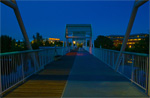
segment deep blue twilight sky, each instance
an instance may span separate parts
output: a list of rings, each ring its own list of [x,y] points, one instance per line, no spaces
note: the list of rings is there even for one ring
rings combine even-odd
[[[128,23],[131,13],[133,7],[134,1],[47,1],[37,1],[39,0],[31,1],[27,0],[29,1],[17,1],[18,6],[28,35],[30,40],[31,38],[32,40],[32,36],[38,32],[44,37],[42,38],[47,38],[52,37],[59,38],[64,41],[65,31],[65,25],[68,24],[92,24],[93,36],[94,40],[99,35],[114,35],[119,34],[123,35],[125,34]],[[1,3],[0,2],[1,14],[1,31],[0,33],[3,35],[8,35],[18,40],[24,39],[23,38],[23,37],[15,16],[15,15],[12,9]],[[141,6],[138,11],[134,24],[131,34],[140,33],[148,33],[149,27],[149,0],[148,2]]]

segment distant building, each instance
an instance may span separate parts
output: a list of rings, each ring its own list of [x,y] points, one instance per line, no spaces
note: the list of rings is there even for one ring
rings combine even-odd
[[[134,34],[130,35],[128,40],[127,45],[129,48],[132,48],[135,43],[143,39],[148,36],[148,34],[142,33],[138,34]],[[114,46],[118,46],[118,45],[123,43],[124,36],[122,35],[108,35],[110,36],[105,36],[111,39],[112,41],[113,39],[114,45]]]
[[[72,45],[72,47],[77,46],[86,46],[87,48],[87,44],[89,41],[89,47],[93,46],[92,45],[92,28],[91,24],[66,24],[66,30],[65,35],[67,42],[67,46],[69,46],[68,43],[71,43]]]
[[[53,45],[55,41],[60,41],[60,39],[58,38],[50,38],[46,39],[47,38],[43,39],[43,45],[45,45],[45,42],[47,39],[50,45],[52,43]],[[34,40],[32,40],[31,42],[33,45],[34,41]],[[61,40],[61,42],[62,42],[62,41]]]

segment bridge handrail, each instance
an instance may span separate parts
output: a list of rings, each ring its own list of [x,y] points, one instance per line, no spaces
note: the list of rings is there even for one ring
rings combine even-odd
[[[144,90],[146,91],[144,92],[149,92],[150,89],[147,88],[150,86],[149,80],[148,76],[149,78],[149,54],[142,53],[128,52],[124,51],[122,54],[122,56],[119,62],[119,69],[116,71],[123,75],[127,78],[132,82],[139,86],[140,87]],[[93,54],[96,57],[109,66],[113,69],[115,70],[116,66],[115,65],[119,52],[119,51],[107,49],[99,48],[92,48],[92,49],[88,47],[84,47],[85,49],[86,50]]]
[[[68,47],[55,47],[53,48],[41,49],[33,50],[19,51],[3,53],[0,53],[0,97],[3,92],[4,92],[23,81],[35,73],[43,69],[45,65],[46,65],[53,61],[53,60],[57,60],[56,55],[64,55],[70,51],[70,48]]]
[[[149,57],[149,54],[141,53],[132,52],[127,52],[125,51],[121,53],[134,55],[141,56]],[[108,49],[98,48],[94,48],[97,49],[101,49],[114,52],[118,52],[119,54],[120,51]]]
[[[46,49],[42,49],[30,50],[20,51],[8,52],[4,53],[0,53],[0,56],[3,56],[15,54],[25,53],[36,52],[40,51],[51,50],[55,49],[56,48],[50,48]],[[58,46],[56,49],[61,49],[61,47],[58,48]]]

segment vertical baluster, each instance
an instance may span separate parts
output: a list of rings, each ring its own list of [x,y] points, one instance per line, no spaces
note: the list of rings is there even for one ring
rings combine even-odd
[[[4,70],[5,72],[4,67],[4,56],[1,56],[0,60],[1,58],[1,66],[0,64],[1,70],[1,74],[0,72],[1,76],[0,74],[1,79],[0,77],[1,81],[0,85],[1,85],[0,89],[1,93],[0,91],[1,94],[3,92],[5,88],[4,83],[5,83],[4,78]],[[0,97],[1,97],[1,96],[0,95]]]
[[[6,78],[6,66],[4,66],[4,84],[5,84],[4,88],[6,89],[7,88],[7,84],[5,83],[7,83]],[[5,56],[4,57],[4,63],[2,64],[6,65]]]
[[[113,69],[115,68],[114,64],[115,66],[114,62],[115,58],[114,60],[115,56],[114,58],[115,55],[114,54],[115,52],[113,50],[112,55],[112,59]]]
[[[1,62],[2,60],[1,65],[1,74],[0,72],[1,76],[1,85],[0,83],[1,87],[1,91],[3,91],[4,91],[5,87],[4,82],[5,84],[5,76],[4,78],[5,74],[4,63],[4,56],[1,56]],[[3,78],[2,79],[2,77],[3,77]],[[3,92],[1,92],[1,93],[2,93]]]
[[[147,86],[148,82],[148,71],[147,60],[147,56],[145,60],[144,58],[145,66],[144,65],[145,70],[145,76],[146,74],[145,78],[146,76],[145,87],[146,88],[145,92],[148,93],[148,84]]]
[[[8,77],[9,67],[8,63],[9,64],[8,62],[10,61],[8,60],[9,58],[10,57],[6,56],[7,58],[6,63],[7,61],[6,69],[7,69],[6,73],[8,74],[6,74],[7,76],[6,80],[7,78],[7,88],[9,88],[9,78]]]
[[[9,62],[8,63],[9,67],[8,71],[9,69],[9,88],[11,85],[11,61],[10,63],[11,59],[9,54]]]
[[[123,58],[122,63],[122,73],[124,73],[124,66],[125,56],[124,55],[126,54],[122,54]]]
[[[18,61],[17,63],[18,58],[18,54],[16,54],[16,84],[18,81],[17,82],[18,79]]]
[[[144,74],[144,58],[146,57],[142,57],[142,67],[141,65],[142,69],[142,77],[146,76]],[[145,80],[144,82],[142,78],[142,87],[146,87],[144,86],[145,82]]]
[[[133,78],[134,76],[134,55],[132,55],[132,65],[131,78],[131,82],[135,81],[134,80]]]
[[[15,77],[15,84],[17,81],[17,53],[15,56],[15,70],[16,68]]]
[[[111,51],[109,51],[109,64],[112,68],[111,63]]]
[[[147,85],[148,87],[147,88],[148,96],[150,96],[150,70],[149,61],[149,57],[147,57],[147,82],[148,80]]]
[[[38,54],[39,58],[39,62],[40,66],[42,66],[41,59],[41,51],[38,52],[39,56]]]
[[[138,64],[139,68],[138,75],[139,75],[138,78],[139,78],[138,81],[139,85],[140,83],[140,56],[138,56]]]
[[[25,78],[24,73],[24,63],[23,58],[23,54],[21,54],[21,59],[22,71],[22,77],[23,83]]]
[[[0,64],[1,62],[0,67],[0,97],[2,97],[2,65],[3,67],[2,63],[2,59],[3,60],[1,55],[0,60],[1,60]]]
[[[102,54],[103,52],[103,56],[102,61],[104,61],[104,55],[105,51],[103,50]]]
[[[12,64],[12,55],[10,55],[10,60],[11,58],[10,63],[10,73],[11,71],[10,76],[10,86],[12,86],[12,79],[13,71],[12,67],[13,69]]]
[[[17,79],[18,78],[17,82],[21,81],[20,80],[20,70],[21,72],[20,67],[20,56],[19,55],[21,54],[18,54],[18,60],[17,58],[18,62],[18,73],[17,77],[18,75]]]
[[[15,84],[15,56],[13,54],[12,58],[13,56],[13,84]]]
[[[44,66],[44,51],[42,51],[42,66]]]

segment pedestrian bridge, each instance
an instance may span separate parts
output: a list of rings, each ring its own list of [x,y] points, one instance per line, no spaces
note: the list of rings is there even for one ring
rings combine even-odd
[[[135,63],[133,65],[133,60],[136,61],[135,55],[131,56],[132,60],[130,61],[126,60],[126,56],[130,57],[129,54],[124,55],[123,63],[121,61],[121,66],[117,73],[113,68],[113,63],[115,59],[116,52],[111,51],[107,51],[107,55],[106,55],[106,50],[103,50],[101,55],[97,54],[93,55],[84,49],[75,49],[70,51],[66,48],[61,49],[57,49],[57,54],[64,55],[58,59],[53,55],[57,55],[56,54],[53,49],[49,49],[34,51],[30,51],[18,53],[4,54],[1,55],[1,61],[2,61],[1,65],[2,70],[1,77],[1,92],[4,97],[55,97],[60,98],[60,97],[64,98],[69,97],[139,97],[143,98],[144,97],[148,97],[146,93],[147,91],[147,81],[145,70],[148,58],[148,57],[144,55],[143,56],[138,56],[138,59],[142,60],[143,65],[143,69],[140,67],[142,71],[137,71],[138,68]],[[32,60],[32,55],[35,55],[36,58],[33,60],[37,60],[36,62]],[[127,65],[126,62],[129,62],[132,66],[130,71],[130,65]],[[102,49],[98,49],[92,52],[97,52]],[[110,57],[111,59],[106,59],[106,56],[109,58]],[[115,56],[112,59],[111,56]],[[102,61],[102,58],[106,60]]]

